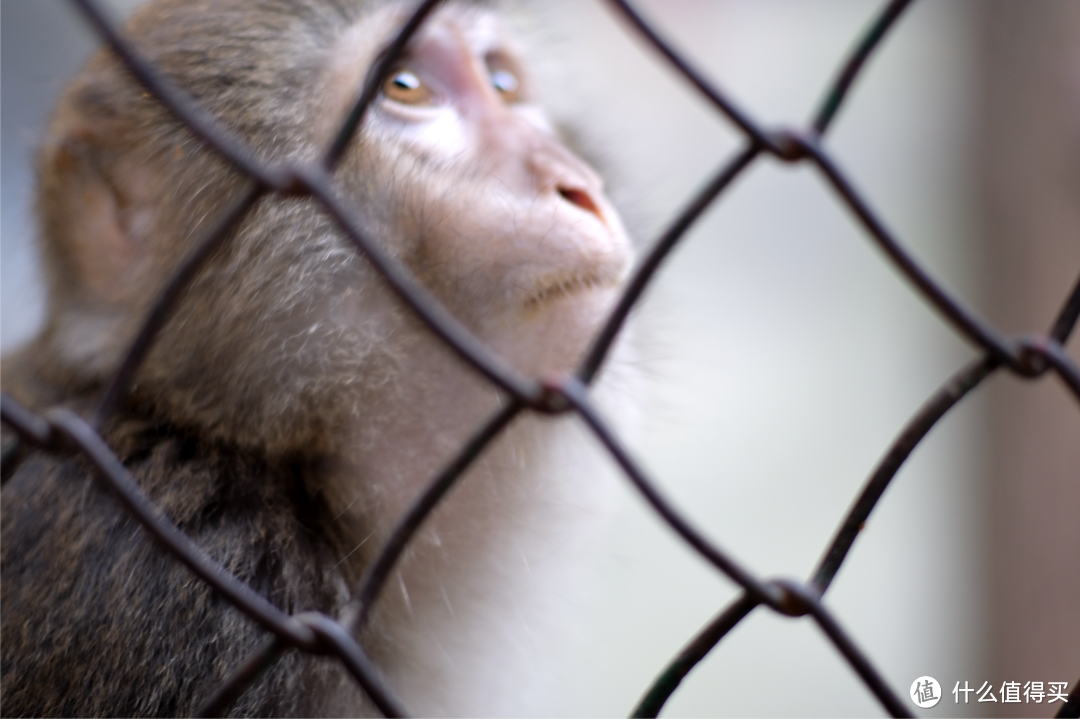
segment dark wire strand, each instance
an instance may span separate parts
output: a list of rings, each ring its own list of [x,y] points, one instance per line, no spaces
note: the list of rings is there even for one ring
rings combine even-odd
[[[744,592],[739,598],[723,610],[687,644],[659,675],[640,701],[631,716],[637,718],[656,718],[667,701],[688,674],[732,629],[755,609],[760,603]]]
[[[440,338],[466,362],[499,388],[523,403],[532,404],[540,400],[540,383],[523,378],[496,356],[419,283],[411,272],[388,255],[379,244],[373,241],[359,229],[363,224],[353,208],[340,200],[334,190],[330,177],[321,168],[309,167],[298,171],[297,180],[310,195],[318,199],[329,214],[363,257],[376,269],[394,292],[411,308],[436,336]]]
[[[671,529],[704,558],[736,583],[743,587],[755,600],[776,608],[782,604],[782,597],[769,586],[760,581],[723,551],[718,548],[688,522],[660,492],[622,445],[588,398],[584,385],[575,378],[569,378],[552,388],[564,397],[585,421],[600,442],[610,453],[633,485]]]
[[[100,430],[126,394],[136,373],[152,347],[154,341],[166,323],[185,292],[215,252],[222,248],[233,232],[254,205],[264,194],[265,190],[255,183],[249,183],[248,187],[231,202],[208,227],[159,293],[120,365],[113,375],[94,413],[91,424]]]
[[[892,480],[914,450],[941,418],[972,390],[1000,366],[995,358],[988,356],[974,361],[959,372],[926,403],[898,436],[868,480],[856,501],[840,525],[834,538],[815,571],[812,581],[822,595],[827,590],[873,510]]]
[[[754,144],[776,155],[784,154],[783,149],[777,145],[772,137],[767,133],[740,108],[725,95],[716,88],[715,84],[708,81],[669,43],[662,39],[651,24],[646,21],[626,0],[606,0],[609,4],[671,64],[685,78],[705,97],[747,135]]]
[[[1051,330],[1051,336],[1063,345],[1067,342],[1080,316],[1080,278],[1079,276],[1069,296],[1056,319]]]
[[[270,168],[256,159],[245,141],[222,127],[189,95],[141,57],[135,47],[124,38],[116,28],[116,23],[107,17],[96,0],[72,0],[89,23],[105,41],[139,84],[209,147],[214,149],[242,172],[263,186],[278,189],[288,189],[288,176]]]
[[[377,598],[401,555],[421,525],[451,489],[466,470],[522,410],[521,404],[510,401],[503,406],[478,429],[458,454],[413,502],[402,516],[377,555],[365,571],[354,599],[344,613],[347,618],[343,620],[346,627],[356,636],[364,628]]]
[[[276,663],[288,647],[276,635],[272,636],[223,683],[212,696],[205,701],[196,712],[195,717],[214,718],[223,716],[250,685],[261,675]]]
[[[97,433],[95,429],[79,416],[66,409],[50,410],[50,423],[54,430],[64,435],[94,466],[101,481],[154,538],[198,576],[266,630],[271,631],[295,646],[311,648],[316,646],[314,634],[235,577],[201,549],[165,515],[143,492],[138,484]]]
[[[751,144],[722,166],[711,181],[696,195],[671,225],[654,244],[643,262],[637,267],[610,316],[593,342],[577,374],[583,383],[590,384],[605,360],[610,349],[633,308],[649,285],[661,265],[690,227],[758,156],[761,150],[760,146]]]
[[[824,134],[835,117],[850,89],[862,71],[871,54],[881,45],[883,39],[906,8],[911,4],[912,0],[891,0],[881,11],[858,42],[827,91],[811,125],[818,135]]]
[[[362,125],[367,111],[381,90],[382,83],[405,52],[409,42],[413,38],[429,15],[441,4],[442,0],[424,0],[412,14],[408,21],[403,25],[394,39],[380,55],[367,74],[360,96],[347,115],[323,159],[323,166],[330,171],[339,162],[356,132]]]
[[[814,574],[813,583],[820,595],[826,591],[873,508],[884,492],[890,481],[914,449],[941,417],[999,366],[992,358],[985,358],[974,362],[956,375],[920,410],[897,439],[868,481],[856,502],[841,525]],[[745,593],[741,598],[724,610],[691,641],[664,669],[647,692],[634,712],[635,717],[655,717],[686,675],[709,653],[730,630],[759,604]]]
[[[800,138],[801,146],[838,194],[861,222],[878,246],[931,304],[963,335],[1015,370],[1023,372],[1016,348],[956,299],[919,264],[895,238],[825,150],[813,138]]]

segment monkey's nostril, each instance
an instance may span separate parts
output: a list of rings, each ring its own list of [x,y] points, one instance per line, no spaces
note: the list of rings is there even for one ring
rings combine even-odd
[[[591,197],[587,192],[573,188],[559,187],[558,191],[561,196],[569,202],[594,215],[599,219],[604,220],[600,210]]]

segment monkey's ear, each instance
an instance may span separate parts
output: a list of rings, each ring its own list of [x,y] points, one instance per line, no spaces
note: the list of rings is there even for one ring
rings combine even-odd
[[[54,245],[52,255],[59,263],[57,280],[68,283],[66,291],[76,290],[80,301],[114,307],[128,304],[135,298],[145,274],[144,267],[151,254],[147,246],[156,217],[152,196],[153,174],[141,164],[110,148],[97,133],[74,132],[44,150],[40,162],[42,188],[40,209],[46,242]]]

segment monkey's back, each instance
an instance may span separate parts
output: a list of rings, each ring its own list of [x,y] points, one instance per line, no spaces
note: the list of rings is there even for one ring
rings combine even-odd
[[[2,495],[2,692],[0,710],[4,716],[39,715],[178,716],[191,715],[268,635],[167,553],[93,478],[89,463],[76,456],[59,457],[39,452],[31,455],[4,487]],[[146,492],[183,531],[242,580],[287,612],[315,610],[333,613],[348,592],[347,580],[335,567],[339,553],[326,529],[320,500],[306,495],[303,465],[268,460],[227,446],[206,445],[171,427],[130,417],[114,423],[106,439]],[[313,715],[343,710],[340,691],[355,692],[331,661],[289,651],[231,708],[234,715]]]

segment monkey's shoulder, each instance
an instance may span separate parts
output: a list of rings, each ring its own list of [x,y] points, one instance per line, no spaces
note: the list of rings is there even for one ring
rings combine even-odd
[[[95,478],[88,462],[77,454],[61,456],[34,451],[5,485],[2,494],[2,654],[4,715],[178,715],[191,713],[265,638],[265,633],[167,553]],[[146,494],[182,530],[227,569],[286,612],[317,610],[333,614],[347,592],[349,583],[334,567],[339,554],[332,537],[317,529],[322,508],[304,489],[304,468],[200,440],[172,426],[126,417],[105,431],[105,439]],[[288,713],[305,710],[297,683],[308,680],[311,660],[292,652],[234,710],[246,713]]]
[[[196,434],[165,423],[129,416],[115,421],[102,433],[105,441],[143,491],[169,519],[214,555],[218,544],[226,556],[227,549],[218,537],[226,529],[253,539],[252,549],[266,548],[287,557],[291,544],[307,556],[318,552],[319,543],[333,544],[333,537],[323,532],[325,508],[320,497],[308,493],[308,474],[319,470],[308,460],[273,459],[228,444],[205,441]],[[137,525],[95,478],[93,465],[77,452],[61,455],[34,450],[3,490],[4,527],[22,523],[21,516],[36,516],[71,532],[84,533]]]

